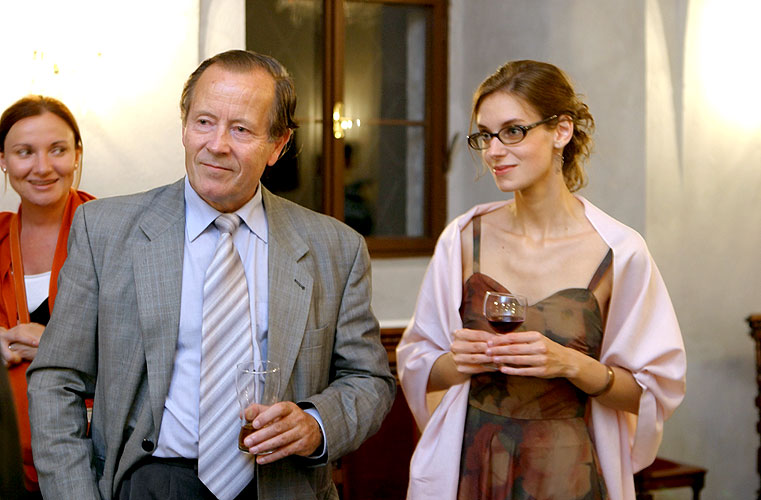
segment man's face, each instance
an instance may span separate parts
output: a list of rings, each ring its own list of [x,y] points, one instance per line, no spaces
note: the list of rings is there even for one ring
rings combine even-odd
[[[190,184],[203,200],[222,213],[235,211],[252,198],[265,167],[274,164],[290,136],[290,132],[277,140],[269,140],[269,118],[275,93],[275,80],[264,70],[243,73],[231,72],[214,63],[203,72],[196,85],[183,129],[182,141],[185,149],[186,170]]]

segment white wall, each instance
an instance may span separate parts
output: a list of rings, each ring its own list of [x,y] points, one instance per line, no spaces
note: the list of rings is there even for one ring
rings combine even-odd
[[[754,498],[760,482],[756,472],[756,452],[760,441],[754,427],[759,415],[753,402],[756,394],[754,351],[745,317],[761,311],[761,171],[761,118],[756,96],[759,71],[754,61],[761,46],[756,34],[761,15],[761,6],[757,3],[709,0],[651,0],[647,2],[648,103],[647,110],[647,240],[668,284],[683,332],[688,356],[687,398],[668,424],[660,453],[709,468],[704,498],[722,499]]]
[[[178,179],[184,172],[179,113],[179,95],[186,77],[198,64],[199,10],[197,0],[170,0],[163,2],[136,0],[128,3],[93,0],[73,2],[38,1],[4,2],[0,8],[0,43],[4,61],[0,86],[0,110],[29,93],[42,93],[59,98],[72,110],[80,126],[84,145],[83,173],[80,188],[99,197],[140,191]],[[19,199],[9,186],[0,197],[0,210],[15,210]]]

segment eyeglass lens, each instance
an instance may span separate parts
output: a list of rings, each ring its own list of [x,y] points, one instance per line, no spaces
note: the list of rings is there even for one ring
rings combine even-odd
[[[489,145],[493,137],[497,137],[503,144],[508,145],[518,143],[524,139],[526,131],[524,127],[513,125],[511,125],[502,129],[496,133],[482,132],[470,135],[468,139],[469,144],[472,148],[481,150],[488,149]]]
[[[484,131],[467,136],[469,146],[474,149],[481,150],[488,149],[491,140],[496,136],[504,145],[511,145],[521,142],[525,137],[528,131],[540,125],[548,122],[558,117],[558,115],[553,115],[544,119],[526,126],[522,125],[509,125],[494,133]]]

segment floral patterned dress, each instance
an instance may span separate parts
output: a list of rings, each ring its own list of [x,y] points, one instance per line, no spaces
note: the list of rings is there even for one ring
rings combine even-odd
[[[609,498],[587,424],[587,395],[564,378],[547,379],[507,375],[491,372],[473,376],[471,382],[460,466],[458,500],[600,500]],[[612,262],[612,251],[609,251],[587,288],[564,289],[528,307],[525,321],[518,331],[539,331],[554,341],[598,359],[603,335],[602,314],[593,292]],[[480,217],[473,219],[474,246],[473,273],[465,283],[460,313],[465,328],[492,331],[482,312],[485,291],[508,291],[504,286],[479,271]]]

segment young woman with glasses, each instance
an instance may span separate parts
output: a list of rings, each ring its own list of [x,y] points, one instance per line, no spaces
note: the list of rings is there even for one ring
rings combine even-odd
[[[421,288],[414,316],[397,350],[400,379],[411,410],[423,432],[411,464],[409,499],[635,499],[633,473],[653,462],[660,441],[663,423],[684,397],[685,355],[680,331],[666,288],[642,238],[632,229],[609,217],[581,196],[572,194],[586,183],[582,164],[589,154],[594,120],[562,71],[552,65],[533,61],[516,61],[505,64],[483,82],[475,93],[471,121],[476,130],[468,138],[469,147],[479,152],[500,191],[514,193],[513,200],[478,205],[452,222],[443,232]],[[486,291],[510,292],[527,296],[529,306],[523,324],[512,333],[498,334],[482,314]],[[429,394],[446,390],[436,409],[428,407]]]

